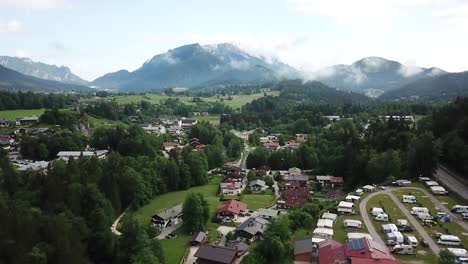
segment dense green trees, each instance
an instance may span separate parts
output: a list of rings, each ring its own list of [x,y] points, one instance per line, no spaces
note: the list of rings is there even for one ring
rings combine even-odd
[[[183,206],[183,223],[184,227],[187,232],[192,232],[205,230],[205,226],[208,220],[210,215],[208,202],[203,196],[202,194],[189,193],[186,197]]]
[[[63,108],[74,103],[78,100],[78,96],[74,95],[69,95],[50,93],[46,94],[42,93],[24,92],[20,91],[16,93],[3,91],[0,91],[0,110],[30,109],[39,109],[43,108],[50,109],[56,109]]]
[[[22,156],[28,159],[35,160],[48,160],[55,159],[58,152],[64,150],[83,150],[86,146],[87,142],[87,138],[82,135],[78,133],[74,133],[69,131],[63,131],[51,135],[47,134],[42,134],[37,137],[34,137],[27,135],[22,136],[20,146],[20,151]]]

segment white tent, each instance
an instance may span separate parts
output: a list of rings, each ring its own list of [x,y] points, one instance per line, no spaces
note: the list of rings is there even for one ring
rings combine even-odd
[[[329,219],[319,219],[317,223],[317,227],[322,228],[333,228],[333,221]]]

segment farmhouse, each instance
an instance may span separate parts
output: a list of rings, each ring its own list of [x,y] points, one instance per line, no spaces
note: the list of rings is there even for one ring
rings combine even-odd
[[[301,207],[305,205],[309,200],[310,188],[308,187],[300,187],[296,188],[290,188],[285,190],[281,198],[277,200],[277,208],[282,209],[289,209],[293,207]]]
[[[236,200],[227,200],[219,205],[218,208],[218,214],[220,218],[236,218],[240,213],[244,213],[247,209],[247,205],[244,203],[240,202]]]
[[[275,142],[265,142],[267,143],[263,143],[263,146],[266,150],[271,151],[275,151],[280,147],[279,143]]]
[[[235,232],[238,238],[239,239],[247,243],[250,243],[256,240],[261,238],[267,227],[270,222],[267,220],[263,218],[257,217],[258,218],[251,217],[245,221],[235,229]]]
[[[152,220],[153,226],[162,230],[170,226],[173,226],[179,224],[182,220],[182,204],[178,204],[152,216]]]

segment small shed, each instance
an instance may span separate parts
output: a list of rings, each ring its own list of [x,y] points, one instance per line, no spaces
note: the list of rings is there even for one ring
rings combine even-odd
[[[371,185],[364,185],[362,189],[366,192],[375,192],[376,188],[375,186]]]
[[[195,232],[192,237],[190,243],[193,246],[200,245],[204,243],[206,239],[207,236],[205,232],[201,232],[201,231],[199,232]]]

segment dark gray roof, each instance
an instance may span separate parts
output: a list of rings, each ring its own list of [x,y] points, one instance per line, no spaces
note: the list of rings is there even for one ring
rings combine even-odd
[[[199,231],[201,232],[198,232],[194,233],[192,237],[191,242],[195,242],[202,243],[206,236],[206,234],[207,233]]]
[[[237,253],[237,250],[230,248],[218,246],[208,245],[202,245],[195,254],[195,257],[219,263],[227,264],[231,264],[236,257]]]
[[[294,255],[301,254],[305,253],[312,252],[312,241],[311,239],[307,239],[305,240],[298,240],[294,242]]]
[[[182,214],[182,204],[178,204],[161,212],[154,215],[164,220],[176,217]]]
[[[257,235],[255,234],[259,233],[263,234],[266,229],[268,224],[271,223],[267,220],[259,217],[256,218],[252,217],[245,221],[240,225],[236,228],[236,231],[243,231],[248,233],[252,235]]]
[[[236,249],[239,253],[241,255],[246,251],[247,251],[249,247],[250,246],[242,241],[236,240],[232,242],[231,242],[229,246],[231,248]]]

